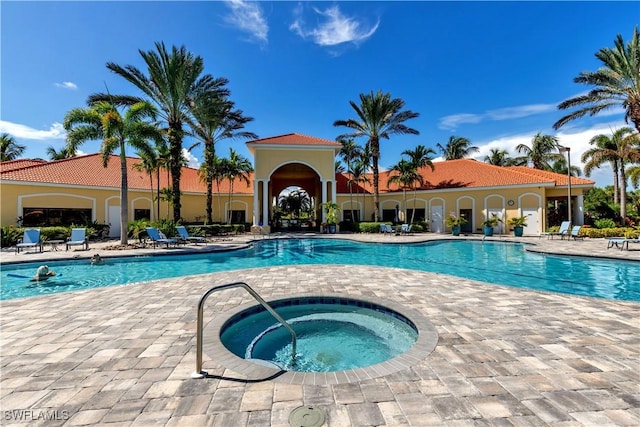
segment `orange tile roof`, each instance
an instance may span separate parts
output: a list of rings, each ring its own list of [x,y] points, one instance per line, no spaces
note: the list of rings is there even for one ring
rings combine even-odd
[[[120,156],[112,155],[106,168],[103,167],[101,155],[97,153],[49,162],[39,163],[17,169],[1,170],[0,177],[3,181],[19,181],[37,183],[88,186],[108,188],[120,188]],[[128,188],[133,189],[142,189],[146,190],[150,188],[151,180],[146,172],[138,170],[133,166],[141,162],[139,158],[127,157],[128,179]],[[196,169],[183,167],[181,179],[181,191],[185,192],[206,193],[206,185],[200,180]],[[253,175],[251,175],[249,185],[237,179],[234,184],[234,193],[247,194],[253,194]],[[160,188],[170,186],[166,170],[161,170],[160,175]],[[220,186],[220,192],[229,192],[229,181],[223,181]],[[154,172],[153,181],[153,187],[157,188],[157,176]],[[214,182],[214,192],[218,192],[218,189]]]
[[[527,185],[566,186],[568,181],[566,175],[523,167],[502,167],[492,165],[472,159],[460,159],[432,163],[434,167],[433,172],[429,166],[419,170],[424,179],[423,190],[436,189],[494,187]],[[398,191],[402,189],[396,184],[387,185],[389,177],[395,175],[388,171],[380,172],[379,189],[381,193]],[[339,193],[348,193],[348,174],[343,174],[338,179],[337,189]],[[373,183],[372,174],[367,174],[370,183],[362,183],[357,187],[359,191],[373,192]],[[582,178],[572,178],[572,185],[595,185],[595,181]],[[352,186],[352,192],[356,192],[355,182]]]
[[[0,172],[3,172],[22,168],[44,163],[46,163],[46,160],[38,159],[19,159],[10,161],[0,162]]]
[[[255,140],[247,142],[248,145],[308,145],[342,147],[340,143],[315,137],[305,135],[296,133],[286,134],[272,137]]]

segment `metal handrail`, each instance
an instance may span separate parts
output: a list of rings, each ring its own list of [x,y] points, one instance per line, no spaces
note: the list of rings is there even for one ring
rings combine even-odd
[[[203,310],[206,299],[214,292],[235,287],[242,287],[251,295],[274,317],[289,331],[292,337],[292,360],[295,361],[297,341],[296,333],[287,322],[258,294],[245,282],[235,282],[233,283],[216,286],[207,291],[199,300],[197,312],[196,349],[196,371],[192,374],[192,378],[203,378],[207,373],[202,370],[203,334]]]

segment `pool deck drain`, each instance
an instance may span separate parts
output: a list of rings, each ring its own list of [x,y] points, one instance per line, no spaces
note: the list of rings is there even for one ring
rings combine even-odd
[[[327,426],[416,426],[471,425],[640,426],[640,303],[588,298],[486,284],[439,274],[366,266],[332,266],[274,267],[228,272],[5,301],[0,306],[2,321],[0,399],[4,425],[201,426],[289,426],[289,415],[296,407],[309,406],[325,411]],[[319,376],[315,384],[284,383],[270,377],[252,381],[216,359],[204,359],[207,379],[189,379],[195,365],[195,308],[201,294],[212,286],[240,279],[249,282],[264,297],[272,299],[303,293],[331,293],[367,299],[376,297],[396,302],[421,313],[436,327],[440,339],[433,353],[396,372],[376,378],[355,377],[353,383],[325,384]],[[563,254],[600,254],[639,260],[640,251],[606,250],[606,240],[567,241],[524,238],[547,252]],[[231,292],[211,301],[207,311],[212,317],[251,302],[249,296]],[[40,254],[2,254],[3,258],[45,262],[65,253],[47,252]],[[423,241],[423,236],[346,236],[365,241]],[[56,419],[34,423],[33,418],[48,416]],[[89,253],[69,252],[89,256],[97,251],[94,246]]]
[[[293,427],[318,427],[322,426],[325,422],[325,417],[324,412],[316,408],[308,406],[302,406],[297,408],[292,411],[289,417],[289,424]]]

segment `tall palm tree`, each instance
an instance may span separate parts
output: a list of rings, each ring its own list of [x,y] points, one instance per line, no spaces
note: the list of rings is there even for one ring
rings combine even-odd
[[[350,104],[356,113],[357,117],[344,120],[336,120],[333,126],[342,126],[353,130],[352,133],[340,135],[337,139],[349,138],[366,137],[368,149],[371,155],[373,175],[374,197],[374,220],[379,221],[379,173],[380,139],[389,139],[391,135],[412,134],[416,135],[420,132],[403,124],[408,120],[418,117],[419,113],[404,109],[405,101],[399,98],[391,98],[391,94],[380,91],[376,93],[372,92],[366,94],[360,94],[360,105],[350,100]]]
[[[556,160],[551,164],[551,172],[553,172],[564,175],[568,175],[569,171],[568,170],[568,164],[567,160],[563,157]],[[574,177],[578,177],[582,174],[582,170],[577,166],[571,164],[571,170],[570,175]]]
[[[614,132],[611,141],[614,144],[604,144],[605,148],[595,147],[583,153],[582,159],[585,164],[585,174],[589,176],[593,168],[598,167],[603,164],[615,160],[619,166],[619,191],[620,214],[623,225],[626,223],[626,185],[627,179],[625,167],[631,164],[640,163],[640,133],[633,133],[633,129],[629,127],[624,127]]]
[[[356,144],[353,139],[342,139],[338,141],[342,144],[341,149],[339,153],[343,160],[346,164],[348,173],[351,174],[351,170],[352,162],[359,157],[362,153],[362,148]],[[354,220],[353,207],[353,196],[351,176],[350,175],[348,182],[348,187],[350,195],[350,217],[352,221]]]
[[[422,168],[429,166],[433,172],[434,166],[432,160],[436,153],[432,148],[428,148],[423,145],[418,145],[415,149],[402,151],[402,155],[408,156],[409,160],[419,174]],[[414,185],[414,209],[413,209],[410,223],[413,224],[415,216],[415,201],[417,198],[417,187]],[[421,187],[424,183],[424,179],[418,180]],[[421,179],[425,177],[420,174]]]
[[[390,168],[390,175],[388,179],[387,185],[394,183],[398,184],[403,189],[403,207],[402,212],[406,212],[406,192],[407,188],[414,189],[416,181],[420,185],[424,184],[424,179],[421,174],[419,174],[416,165],[410,161],[402,159]]]
[[[603,66],[594,72],[583,71],[575,78],[573,82],[596,87],[585,95],[580,95],[561,102],[557,107],[562,110],[577,107],[580,107],[575,111],[559,119],[553,126],[556,130],[568,122],[587,115],[593,116],[604,110],[621,107],[625,109],[625,121],[634,123],[636,130],[640,133],[640,38],[638,28],[636,25],[631,40],[625,45],[622,37],[619,33],[614,43],[614,48],[602,48],[595,55]]]
[[[74,152],[81,143],[93,140],[102,140],[100,152],[101,152],[104,168],[108,165],[109,160],[114,151],[119,150],[121,174],[120,203],[121,207],[120,218],[121,243],[126,245],[128,241],[127,236],[128,209],[128,182],[126,148],[128,144],[139,152],[152,153],[151,141],[162,139],[162,134],[156,126],[147,120],[155,121],[156,117],[156,109],[147,102],[140,102],[133,105],[121,115],[116,106],[106,102],[97,102],[89,108],[79,108],[69,111],[64,119],[64,127],[67,132],[67,149]]]
[[[534,168],[548,171],[552,170],[551,162],[560,160],[564,156],[554,151],[559,149],[558,138],[550,135],[542,135],[539,131],[532,139],[531,148],[525,144],[519,144],[516,148],[517,153],[524,153],[524,155],[515,159],[515,163],[524,166],[530,165]]]
[[[588,142],[595,147],[584,152],[582,156],[582,160],[585,165],[585,174],[588,178],[594,168],[598,168],[604,164],[609,163],[612,169],[613,174],[614,194],[614,203],[619,204],[619,175],[620,163],[617,154],[617,147],[625,136],[633,132],[631,128],[627,127],[623,127],[613,132],[611,136],[603,134],[596,135]]]
[[[509,152],[506,150],[502,150],[498,148],[494,148],[490,150],[490,154],[484,157],[484,162],[497,166],[508,166],[513,164],[513,160],[509,156]]]
[[[172,181],[171,204],[173,208],[173,220],[180,221],[181,200],[180,183],[183,162],[182,143],[185,132],[183,125],[189,121],[195,101],[201,94],[213,91],[218,83],[210,74],[202,75],[204,68],[203,59],[188,52],[184,46],[179,48],[174,45],[169,53],[163,42],[155,42],[156,51],[139,51],[147,67],[148,76],[133,65],[121,66],[112,62],[107,63],[107,68],[124,78],[143,92],[157,108],[159,118],[167,124],[167,135],[169,146],[169,167]],[[90,96],[90,102],[101,101],[110,101],[124,106],[140,101],[140,98],[123,96],[117,98],[107,94],[95,94]]]
[[[47,155],[48,155],[50,160],[61,160],[71,158],[77,156],[77,151],[72,151],[74,152],[69,151],[69,147],[66,146],[61,148],[60,150],[56,150],[54,146],[49,146],[46,150]]]
[[[635,188],[639,188],[640,186],[640,166],[632,166],[627,169],[626,174],[629,178],[631,183]]]
[[[10,161],[16,159],[22,155],[26,147],[17,143],[14,137],[5,132],[0,135],[0,161]]]
[[[349,172],[350,174],[349,184],[356,183],[356,199],[359,192],[360,183],[368,183],[369,180],[366,174],[368,169],[368,160],[362,157],[354,164]],[[364,213],[365,199],[365,192],[363,191],[362,203],[363,211]],[[362,218],[359,218],[359,222],[363,220]]]
[[[150,179],[150,190],[152,202],[152,210],[153,208],[154,191],[153,186],[153,176],[154,172],[159,171],[159,160],[157,154],[155,150],[151,150],[150,152],[140,151],[136,153],[141,160],[141,163],[137,163],[132,166],[139,171],[145,171],[148,175]],[[158,218],[159,211],[152,215],[152,218]],[[159,181],[158,183],[158,189],[159,187]]]
[[[229,180],[230,184],[229,197],[229,211],[231,211],[231,199],[233,191],[233,186],[236,179],[237,178],[249,185],[249,174],[253,171],[253,167],[250,161],[245,157],[240,155],[230,147],[230,154],[228,159],[227,169],[224,177]],[[229,224],[231,221],[231,215],[229,215],[228,220]]]
[[[479,151],[479,148],[471,145],[471,142],[467,138],[455,136],[451,136],[445,146],[438,143],[437,146],[440,150],[445,160],[450,160],[461,159],[469,156],[473,153]]]
[[[192,146],[190,150],[200,144],[204,145],[204,162],[200,170],[207,187],[206,204],[206,219],[209,224],[213,222],[213,184],[216,165],[215,161],[216,157],[215,148],[216,143],[225,139],[255,139],[259,137],[254,133],[242,130],[247,123],[253,120],[253,118],[244,116],[242,110],[233,110],[234,104],[226,99],[227,93],[221,88],[198,99],[194,111],[194,120],[191,126],[191,135],[196,138],[198,142]],[[224,79],[219,79],[221,84]]]

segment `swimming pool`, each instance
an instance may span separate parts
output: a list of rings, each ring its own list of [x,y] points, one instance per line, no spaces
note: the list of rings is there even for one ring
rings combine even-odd
[[[13,276],[33,277],[39,263],[2,265],[2,288],[0,299],[8,299],[185,276],[241,269],[288,265],[321,264],[352,264],[402,268],[450,275],[485,282],[532,289],[621,300],[640,301],[640,262],[548,255],[524,251],[524,245],[515,243],[450,240],[409,244],[364,243],[345,240],[302,238],[298,239],[274,239],[257,241],[249,248],[236,251],[158,256],[110,258],[102,265],[90,265],[89,260],[71,260],[46,263],[60,275],[43,283],[30,283],[28,279]]]

